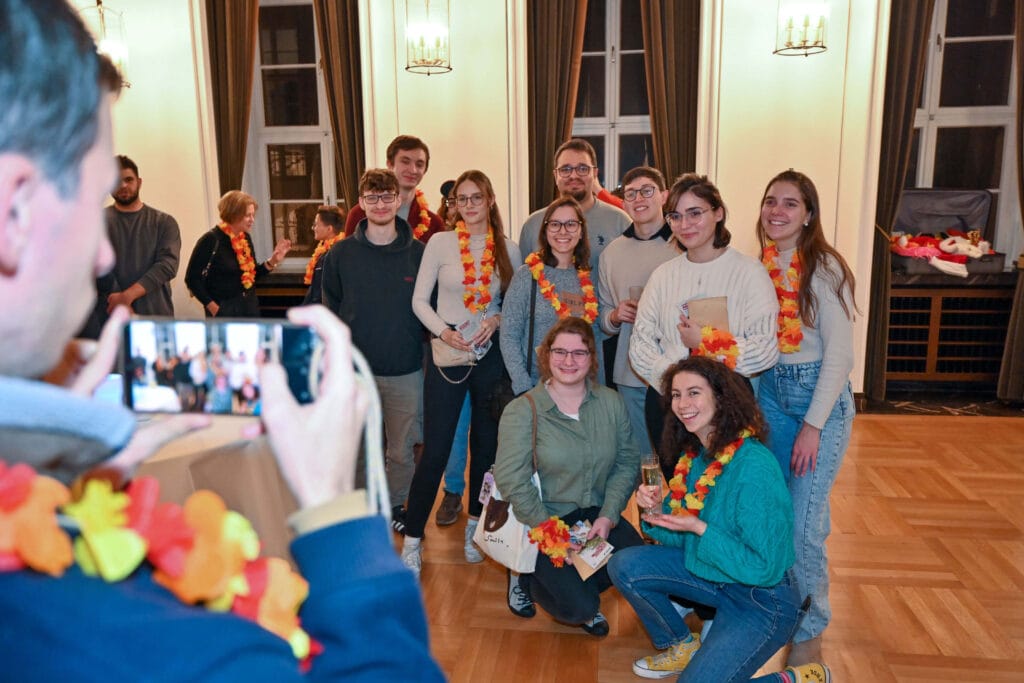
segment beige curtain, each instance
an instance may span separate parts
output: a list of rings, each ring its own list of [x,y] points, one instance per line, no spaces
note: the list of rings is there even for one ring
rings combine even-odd
[[[210,71],[213,96],[215,132],[220,192],[224,193],[241,187],[245,161],[258,25],[258,0],[206,0],[206,13],[210,58]]]
[[[529,119],[528,123],[530,187],[529,199],[531,212],[546,205],[553,199],[554,185],[552,160],[557,147],[571,135],[580,70],[587,5],[587,0],[530,0],[527,4],[528,48],[528,97]]]
[[[864,392],[870,399],[881,400],[885,398],[885,378],[887,355],[891,266],[888,235],[891,231],[908,169],[914,117],[924,80],[934,0],[902,0],[892,3],[890,23],[877,198],[873,251],[873,266],[868,317],[868,338]]]
[[[317,29],[320,42],[328,105],[335,149],[338,195],[344,202],[347,210],[356,204],[359,178],[365,163],[359,27],[359,19],[356,3],[345,0],[313,0]]]
[[[660,168],[669,182],[683,172],[694,170],[696,153],[697,104],[700,44],[700,0],[641,0],[641,12],[646,75],[655,165]]]

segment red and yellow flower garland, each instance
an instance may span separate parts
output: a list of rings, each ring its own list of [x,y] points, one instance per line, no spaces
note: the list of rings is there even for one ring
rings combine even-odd
[[[714,358],[726,365],[729,369],[736,370],[739,351],[735,338],[729,331],[716,329],[709,325],[701,327],[701,344],[697,347],[690,350],[694,356],[704,356]]]
[[[10,467],[0,460],[0,571],[16,571],[27,567],[59,578],[76,561],[84,574],[112,582],[128,578],[146,559],[153,567],[153,579],[187,604],[203,603],[211,611],[232,612],[252,620],[287,641],[296,657],[307,667],[310,657],[323,650],[301,627],[297,613],[308,592],[308,582],[291,570],[287,562],[277,558],[258,558],[260,543],[249,521],[237,513],[228,511],[223,501],[211,491],[196,491],[182,506],[159,502],[159,485],[155,479],[144,476],[133,481],[124,492],[114,492],[109,481],[94,479],[87,481],[82,497],[74,503],[66,486],[21,463]],[[72,544],[69,534],[57,524],[57,508],[78,522],[80,533]]]
[[[231,245],[242,273],[241,276],[241,283],[244,289],[250,289],[254,285],[256,274],[256,265],[245,232],[243,231],[234,232],[227,223],[221,222],[219,228],[229,236]]]
[[[669,506],[673,515],[689,514],[697,517],[704,506],[704,499],[725,467],[733,458],[736,452],[751,434],[750,430],[743,430],[738,438],[720,451],[714,459],[706,468],[696,483],[693,494],[687,491],[687,480],[693,461],[697,456],[693,451],[687,451],[680,458],[674,469],[674,475],[668,482],[670,493]]]
[[[563,567],[569,548],[569,526],[557,516],[552,516],[547,520],[530,529],[529,534],[530,541],[537,544],[539,551],[548,556],[555,567]]]
[[[485,312],[492,299],[490,292],[490,286],[495,266],[495,258],[494,253],[495,245],[492,228],[488,226],[485,246],[481,259],[481,270],[479,281],[476,276],[474,259],[470,251],[470,233],[464,222],[460,220],[456,224],[455,230],[458,241],[461,261],[463,266],[465,291],[463,295],[464,306],[472,313]]]
[[[768,241],[762,253],[762,262],[766,268],[773,283],[780,307],[777,333],[780,353],[793,353],[799,351],[803,337],[798,302],[802,266],[799,256],[799,250],[795,250],[784,277],[782,269],[778,262],[779,250],[774,242]]]
[[[316,265],[320,258],[336,243],[345,237],[344,233],[339,233],[326,240],[321,240],[315,249],[307,265],[303,281],[307,285],[311,285]]]
[[[415,239],[420,240],[430,230],[430,223],[429,206],[424,194],[420,189],[415,190],[415,200],[419,208],[419,223],[413,228],[413,235]]]
[[[537,282],[541,293],[552,306],[560,319],[568,317],[572,314],[569,307],[558,299],[554,286],[544,275],[544,264],[539,252],[533,252],[526,257],[525,262],[528,266],[533,277]],[[577,269],[577,274],[581,288],[584,304],[584,311],[582,318],[592,324],[596,319],[598,314],[598,304],[589,270]]]

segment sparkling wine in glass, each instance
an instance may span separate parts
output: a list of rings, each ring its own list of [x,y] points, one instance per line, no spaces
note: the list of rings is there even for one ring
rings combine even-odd
[[[661,489],[662,476],[657,456],[654,454],[644,454],[641,458],[642,484],[646,486],[651,486],[656,487],[656,497],[659,502],[659,505],[649,508],[643,508],[644,514],[656,514],[660,512],[660,502],[662,495],[662,487]]]

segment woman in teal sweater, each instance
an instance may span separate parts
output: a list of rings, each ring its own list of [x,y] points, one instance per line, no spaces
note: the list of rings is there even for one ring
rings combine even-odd
[[[664,469],[673,471],[660,514],[643,514],[643,528],[659,545],[627,548],[613,556],[608,566],[612,581],[635,609],[656,647],[665,651],[636,661],[632,671],[643,678],[678,677],[677,681],[745,681],[790,639],[803,609],[790,569],[794,561],[792,509],[786,485],[775,457],[757,438],[765,433],[764,421],[744,380],[719,362],[705,357],[691,357],[675,364],[664,375],[661,388],[666,414],[661,450]],[[672,599],[690,607],[703,606],[715,610],[715,625],[704,642],[686,626]],[[830,681],[829,671],[816,663],[755,679],[791,683]],[[659,487],[641,485],[635,494],[642,508],[658,507]]]

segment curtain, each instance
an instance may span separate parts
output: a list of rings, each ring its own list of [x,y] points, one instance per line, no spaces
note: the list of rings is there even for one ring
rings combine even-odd
[[[553,159],[557,147],[571,136],[579,77],[588,0],[530,0],[527,4],[528,50],[528,101],[529,115],[528,126],[530,179],[529,184],[530,211],[534,211],[548,204],[554,196]]]
[[[642,25],[646,75],[655,165],[664,173],[669,183],[681,173],[695,170],[697,113],[700,43],[700,0],[641,0]]]
[[[868,336],[864,392],[868,398],[879,401],[885,399],[885,377],[887,358],[891,265],[888,235],[891,231],[908,169],[914,117],[924,80],[934,0],[902,0],[892,3],[888,44],[886,75],[873,251],[873,265],[868,314]]]
[[[1024,271],[1017,270],[1018,278],[997,389],[997,397],[1004,400],[1024,400],[1024,275]],[[1023,226],[1024,222],[1024,137],[1024,85],[1020,81],[1020,75],[1024,73],[1024,0],[1015,0],[1015,22],[1016,72],[1018,76],[1016,99],[1016,157],[1019,209]],[[1017,254],[1009,254],[1010,258],[1016,258]]]
[[[224,193],[241,187],[245,162],[258,25],[258,0],[206,0],[206,12],[210,58],[211,86],[213,97],[216,145],[220,191]]]
[[[356,205],[357,189],[361,171],[365,166],[365,159],[359,30],[359,19],[356,4],[345,0],[314,0],[314,10],[321,51],[328,106],[334,142],[339,197],[343,199],[347,210]]]

